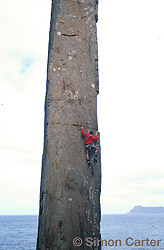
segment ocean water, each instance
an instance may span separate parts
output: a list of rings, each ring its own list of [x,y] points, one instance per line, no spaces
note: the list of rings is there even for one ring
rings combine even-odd
[[[109,240],[109,245],[105,246],[105,240],[104,242],[103,250],[110,250],[108,249],[117,250],[145,250],[149,249],[160,250],[164,249],[164,214],[158,215],[153,214],[141,215],[119,214],[121,215],[102,215],[101,232],[102,239]],[[156,247],[154,242],[152,241],[151,244],[155,246],[150,245],[150,240],[155,240],[156,240]],[[143,241],[143,247],[142,244],[142,240],[144,240],[148,237],[149,241]],[[157,246],[157,240],[162,240],[159,242],[159,246]],[[135,240],[140,240],[138,241],[135,244]],[[117,238],[120,241],[116,242]],[[121,242],[121,246],[119,243]]]
[[[103,242],[102,250],[145,250],[149,249],[160,250],[164,249],[164,215],[127,215],[102,215],[101,229],[101,233]],[[37,226],[38,216],[0,216],[0,250],[36,250],[37,230]],[[98,244],[96,239],[93,238],[93,241],[89,243],[94,245]],[[147,244],[150,245],[150,240],[156,240],[151,242],[152,244],[156,244],[155,246],[147,246]],[[141,246],[143,239],[144,241],[147,237],[149,240],[143,242],[143,246]],[[158,247],[157,244],[157,240],[161,240]],[[138,241],[135,244],[135,240],[140,240]],[[132,246],[127,246],[132,244]]]
[[[38,217],[36,216],[0,216],[0,250],[35,250],[36,248],[37,229]]]

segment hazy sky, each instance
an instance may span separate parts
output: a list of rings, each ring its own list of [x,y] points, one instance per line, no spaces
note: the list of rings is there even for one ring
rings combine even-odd
[[[102,166],[102,190],[101,201],[102,213],[124,213],[130,210],[134,205],[153,206],[164,206],[163,196],[164,192],[164,29],[163,0],[100,0],[99,7],[98,37],[99,51],[99,61],[100,93],[98,97],[98,112],[99,130],[101,134]],[[1,214],[38,214],[41,164],[43,144],[44,107],[49,30],[51,0],[0,0],[0,121],[0,141],[1,145],[0,158],[0,180]]]

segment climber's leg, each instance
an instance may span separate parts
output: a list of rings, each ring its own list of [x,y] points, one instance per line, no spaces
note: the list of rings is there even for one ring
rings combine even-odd
[[[97,161],[97,159],[98,147],[95,146],[95,153],[94,160]]]
[[[98,147],[95,146],[95,157],[97,155],[98,151]]]
[[[87,149],[86,151],[86,157],[89,162],[89,153]]]
[[[89,147],[90,146],[86,145],[85,146],[86,157],[88,164],[90,163],[89,160]]]

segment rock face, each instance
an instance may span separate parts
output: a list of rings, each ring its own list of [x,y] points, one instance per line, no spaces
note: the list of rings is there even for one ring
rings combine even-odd
[[[98,161],[93,164],[94,175],[91,174],[91,169],[87,165],[84,147],[84,139],[81,135],[81,125],[85,126],[84,128],[85,132],[93,131],[94,135],[98,128],[97,121],[97,95],[99,90],[98,77],[98,60],[96,24],[97,18],[97,0],[52,0],[52,7],[49,47],[47,85],[46,93],[45,110],[44,151],[43,153],[40,198],[39,224],[38,231],[37,250],[72,250],[77,248],[74,244],[80,244],[78,240],[73,244],[73,238],[80,237],[83,242],[79,250],[88,249],[85,238],[89,237],[93,238],[100,239],[100,195],[101,185],[100,140],[97,144],[99,149]],[[96,250],[102,248],[91,244],[89,248]]]

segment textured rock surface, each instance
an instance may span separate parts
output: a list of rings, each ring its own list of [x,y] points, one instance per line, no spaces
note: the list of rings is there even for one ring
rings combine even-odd
[[[42,171],[40,197],[39,228],[38,233],[37,250],[66,250],[77,249],[73,244],[73,239],[78,236],[83,240],[83,243],[78,249],[100,249],[100,247],[87,247],[85,244],[85,237],[100,238],[100,200],[101,180],[100,151],[98,157],[98,161],[94,165],[94,176],[91,175],[91,169],[87,166],[84,148],[84,140],[81,135],[81,125],[85,126],[86,133],[91,129],[96,133],[97,127],[97,104],[98,82],[98,64],[97,41],[96,25],[97,17],[97,0],[54,0],[52,3],[52,9],[50,33],[47,83],[45,109],[45,126],[44,149],[42,163]]]

